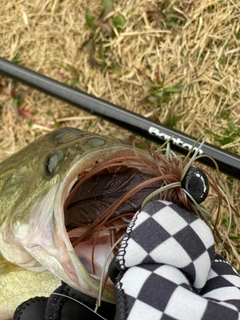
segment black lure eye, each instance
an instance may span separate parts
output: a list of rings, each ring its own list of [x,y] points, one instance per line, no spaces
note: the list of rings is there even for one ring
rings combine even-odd
[[[44,165],[45,173],[49,176],[53,176],[53,175],[55,172],[59,162],[59,155],[56,153],[52,153],[54,154],[49,155],[46,160]]]
[[[207,177],[205,173],[200,169],[196,167],[192,166],[193,167],[190,167],[187,173],[181,182],[182,188],[186,190],[198,204],[199,204],[205,200],[208,194],[209,190],[209,185]]]

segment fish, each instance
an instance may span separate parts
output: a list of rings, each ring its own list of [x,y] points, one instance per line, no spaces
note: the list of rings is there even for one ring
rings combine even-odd
[[[116,240],[110,240],[115,237],[112,231],[113,227],[119,233],[118,238],[122,235],[132,216],[140,207],[144,197],[160,186],[156,178],[157,174],[150,171],[137,160],[139,156],[147,162],[151,160],[151,156],[141,149],[136,152],[136,148],[132,145],[110,136],[106,136],[73,128],[65,127],[53,131],[41,137],[0,163],[0,320],[11,319],[14,311],[19,304],[28,298],[39,294],[47,296],[60,285],[62,280],[73,288],[98,299],[102,270],[107,270],[110,261],[106,261],[106,256],[113,257],[114,253],[109,256],[112,247]],[[102,293],[102,299],[111,303],[115,303],[113,283],[108,279]],[[131,189],[139,189],[140,196],[124,202],[124,194]],[[98,227],[108,221],[103,217],[103,212],[108,212],[110,206],[113,210],[110,216],[111,222],[106,229]],[[144,190],[141,186],[150,179],[153,183]],[[122,199],[116,207],[115,203],[117,199]],[[122,231],[121,222],[124,227]]]

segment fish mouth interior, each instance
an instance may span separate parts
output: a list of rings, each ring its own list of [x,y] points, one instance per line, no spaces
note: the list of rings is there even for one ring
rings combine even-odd
[[[66,230],[75,252],[83,264],[90,275],[98,280],[104,267],[108,268],[114,253],[111,254],[108,261],[106,261],[109,251],[116,241],[123,235],[133,216],[141,207],[143,200],[151,193],[161,186],[161,182],[159,181],[148,184],[148,181],[156,176],[148,173],[144,173],[135,168],[124,166],[117,166],[113,169],[105,168],[91,175],[92,168],[79,175],[66,200],[64,210]],[[147,185],[137,192],[132,192],[137,186],[146,184]],[[127,198],[118,206],[119,199],[123,199]]]

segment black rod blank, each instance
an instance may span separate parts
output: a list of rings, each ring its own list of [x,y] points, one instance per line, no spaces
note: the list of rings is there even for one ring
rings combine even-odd
[[[163,143],[173,136],[171,143],[171,148],[183,154],[187,154],[197,140],[192,137],[183,133],[150,120],[146,118],[88,94],[70,87],[57,81],[20,66],[1,58],[0,59],[0,72],[8,76],[56,98],[64,101],[86,111],[103,118],[150,140],[159,143]],[[240,158],[239,156],[216,147],[206,142],[199,151],[199,154],[207,155],[211,157],[217,162],[220,171],[240,180]],[[208,158],[200,158],[201,162],[214,168],[213,162]]]

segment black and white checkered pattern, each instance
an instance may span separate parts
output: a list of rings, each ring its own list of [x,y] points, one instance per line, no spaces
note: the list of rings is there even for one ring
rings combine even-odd
[[[207,281],[201,293],[202,296],[209,299],[223,303],[228,303],[236,306],[239,311],[240,309],[240,279],[239,275],[235,269],[230,263],[223,259],[218,255],[216,255],[210,271],[208,277]]]
[[[198,289],[202,288],[206,281],[214,255],[214,240],[211,231],[204,222],[194,215],[183,208],[171,203],[164,201],[152,201],[146,205],[142,211],[136,215],[131,225],[130,225],[124,238],[117,258],[122,270],[136,265],[154,263],[161,263],[171,265],[187,273],[193,286]],[[124,255],[124,264],[122,262]]]
[[[168,320],[174,319],[181,320],[206,320],[210,319],[221,320],[230,320],[240,319],[239,311],[240,307],[239,283],[240,279],[237,273],[232,274],[225,270],[221,273],[217,268],[218,259],[214,259],[214,241],[211,231],[203,221],[183,208],[171,203],[163,201],[151,201],[141,211],[137,213],[128,228],[122,242],[115,261],[120,271],[116,285],[117,291],[118,319],[139,320],[153,320],[157,319]],[[232,266],[225,262],[220,262],[226,266],[232,270]],[[225,299],[222,291],[227,289],[229,290]]]

